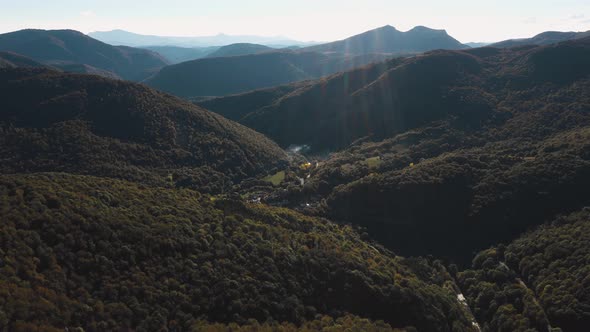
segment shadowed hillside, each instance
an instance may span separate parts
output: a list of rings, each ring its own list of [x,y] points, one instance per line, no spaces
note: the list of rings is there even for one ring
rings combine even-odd
[[[241,43],[236,43],[238,44],[233,44],[221,47],[217,50],[207,55],[208,58],[217,57],[221,57],[236,56],[254,54],[272,50],[272,48],[267,46],[257,44]]]
[[[586,331],[590,322],[590,285],[588,279],[590,272],[590,249],[588,245],[590,241],[590,211],[586,209],[557,219],[552,222],[524,235],[507,246],[503,245],[483,251],[475,257],[471,268],[458,274],[457,279],[466,296],[468,303],[477,310],[473,312],[480,322],[484,323],[483,327],[492,330],[516,330],[528,328],[534,328],[539,331],[550,331],[550,328],[558,328],[564,331]]]
[[[498,109],[498,103],[513,89],[527,89],[537,85],[552,84],[567,84],[588,75],[588,38],[543,48],[519,50],[505,50],[486,48],[461,51],[436,51],[403,60],[396,59],[339,74],[317,81],[290,87],[282,87],[204,101],[207,108],[236,120],[267,135],[284,147],[292,145],[310,145],[315,152],[344,148],[355,140],[369,135],[377,140],[426,124],[431,121],[454,117],[466,127],[477,128],[484,122],[503,115],[493,111]],[[264,97],[272,95],[271,100]]]
[[[83,72],[87,72],[84,66],[94,67],[102,71],[110,72],[124,79],[139,81],[153,74],[154,70],[166,65],[166,61],[157,53],[146,50],[120,46],[113,46],[106,44],[73,30],[22,30],[0,35],[0,51],[15,52],[47,65],[63,68],[64,70],[81,68]],[[96,71],[91,73],[101,73]]]
[[[285,153],[272,142],[256,132],[188,103],[140,85],[90,76],[60,73],[48,70],[2,69],[0,73],[0,88],[3,92],[3,106],[0,110],[0,146],[3,157],[1,168],[3,173],[24,172],[57,171],[115,177],[148,183],[195,187],[205,191],[220,191],[234,181],[263,173],[285,162]]]
[[[304,52],[278,51],[250,55],[200,59],[165,67],[157,74],[144,82],[155,88],[183,97],[218,96],[237,93],[320,77],[340,71],[346,70],[372,62],[382,60],[388,57],[383,55],[371,55],[359,57],[329,56],[312,52]]]
[[[161,55],[171,64],[175,64],[183,62],[188,61],[199,59],[205,57],[209,54],[219,49],[220,48],[216,46],[206,47],[198,47],[190,48],[186,47],[168,46],[145,46],[141,48],[150,50],[156,52]]]
[[[0,68],[10,68],[23,67],[27,68],[36,67],[42,67],[44,65],[25,56],[11,52],[0,52]]]
[[[586,184],[590,179],[589,144],[590,104],[590,38],[549,46],[515,50],[486,48],[463,51],[434,52],[415,58],[393,61],[357,70],[306,85],[281,97],[273,96],[271,105],[243,117],[241,121],[263,131],[265,124],[273,123],[266,132],[284,146],[292,144],[316,144],[317,148],[349,146],[306,170],[287,170],[284,183],[276,191],[263,195],[268,203],[278,204],[287,201],[290,206],[328,217],[332,220],[364,226],[371,236],[403,255],[437,254],[461,262],[471,259],[471,252],[502,241],[512,240],[528,228],[590,204],[590,192]],[[227,98],[210,101],[208,107],[213,109]],[[239,96],[234,96],[231,103],[239,105]],[[343,85],[346,75],[354,79]],[[305,178],[303,187],[296,177]]]

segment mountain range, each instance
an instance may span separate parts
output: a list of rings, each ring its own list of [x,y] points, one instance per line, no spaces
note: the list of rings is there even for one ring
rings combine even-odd
[[[262,49],[257,45],[233,45],[219,49],[218,56],[164,66],[153,51],[111,46],[77,32],[26,30],[1,36],[0,74],[0,331],[421,331],[462,332],[499,331],[586,332],[590,321],[590,37],[571,35],[558,43],[551,33],[526,44],[469,48],[457,43],[443,31],[418,27],[405,33],[388,26],[314,49]],[[164,46],[168,57],[191,57],[203,50]],[[222,96],[187,100],[147,87],[147,83],[180,96]]]
[[[585,45],[587,38],[571,44],[571,54],[567,53],[569,44],[562,44],[558,47],[520,51],[502,51],[492,47],[458,51],[436,51],[405,59],[399,58],[298,85],[278,88],[283,93],[255,92],[203,101],[202,106],[247,125],[267,135],[284,147],[291,145],[309,145],[318,152],[345,147],[357,139],[370,135],[383,138],[455,112],[471,111],[460,118],[485,116],[498,97],[497,93],[473,88],[482,84],[483,74],[491,67],[513,75],[528,75],[557,81],[585,75],[587,66]],[[562,52],[570,57],[572,64],[554,62],[558,57],[550,52]],[[488,79],[507,80],[507,75]],[[502,64],[503,59],[512,59],[508,64]],[[541,65],[532,60],[548,62]],[[518,62],[520,58],[527,59],[524,63]]]
[[[289,189],[301,175],[287,175],[291,180],[269,195],[269,202],[290,202],[292,208],[315,202],[308,211],[333,220],[360,225],[392,250],[408,255],[444,254],[456,261],[472,259],[469,254],[487,245],[512,240],[528,228],[588,206],[590,194],[585,185],[589,178],[588,150],[590,53],[590,37],[552,45],[518,49],[485,48],[457,51],[434,51],[415,58],[397,59],[295,86],[260,91],[201,102],[202,106],[237,119],[244,124],[265,134],[283,146],[308,146],[311,157],[327,151],[333,154],[308,174],[303,187]]]
[[[152,46],[164,46],[197,47],[224,46],[239,43],[246,43],[263,44],[269,46],[298,46],[309,45],[309,43],[292,40],[284,37],[278,36],[267,37],[261,36],[239,36],[220,34],[213,36],[191,37],[175,37],[165,36],[143,35],[121,30],[93,32],[87,34],[93,38],[114,45],[123,45],[135,47]]]
[[[342,41],[292,50],[267,51],[261,54],[253,54],[228,58],[200,59],[166,67],[145,82],[151,86],[184,97],[220,96],[293,82],[313,79],[398,56],[411,55],[429,50],[442,48],[451,49],[460,49],[467,48],[442,31],[429,29],[424,27],[417,27],[407,32],[400,32],[389,25],[354,36]],[[207,57],[222,55],[223,49]],[[240,46],[244,54],[244,46],[234,45],[233,48]],[[225,54],[236,54],[235,51]]]
[[[514,47],[530,45],[547,45],[565,41],[569,40],[585,38],[590,36],[590,31],[582,32],[568,32],[548,31],[539,34],[531,38],[513,39],[491,44],[491,46],[496,47],[504,48],[509,47]]]
[[[166,65],[167,61],[157,53],[146,50],[121,46],[112,46],[96,40],[76,31],[70,30],[22,30],[0,35],[0,51],[13,52],[30,58],[45,65],[82,72],[95,73],[107,72],[107,76],[118,77],[123,79],[139,81],[144,79],[151,75],[160,68]]]

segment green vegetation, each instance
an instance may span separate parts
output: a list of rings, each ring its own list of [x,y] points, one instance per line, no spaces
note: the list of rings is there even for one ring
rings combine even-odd
[[[225,107],[245,107],[227,112],[234,118],[265,130],[285,146],[299,142],[312,143],[312,152],[343,148],[329,155],[309,156],[286,153],[263,135],[189,103],[140,85],[92,76],[66,74],[47,69],[0,68],[0,89],[3,93],[0,128],[0,330],[15,331],[258,331],[478,331],[564,331],[583,332],[590,326],[590,146],[590,38],[550,46],[501,50],[485,48],[462,51],[438,51],[412,58],[389,61],[315,81],[202,102]],[[9,68],[28,59],[4,55]]]
[[[453,291],[444,285],[449,279],[440,263],[431,264],[424,260],[407,260],[393,255],[383,248],[364,242],[353,229],[295,213],[289,210],[225,200],[211,202],[208,197],[191,190],[154,188],[123,181],[62,174],[47,174],[0,176],[1,251],[0,274],[0,324],[12,332],[39,328],[48,330],[81,327],[86,331],[123,330],[157,330],[161,328],[188,330],[200,321],[249,324],[249,320],[287,322],[299,325],[320,315],[344,317],[347,313],[376,320],[383,320],[395,327],[414,326],[420,330],[439,331],[470,331],[470,324]],[[374,324],[365,320],[343,324],[361,326]],[[336,325],[330,321],[307,324]]]
[[[567,331],[586,331],[590,323],[590,265],[588,261],[590,254],[590,210],[586,209],[565,217],[561,217],[552,222],[526,234],[508,245],[484,251],[475,258],[471,269],[458,274],[457,279],[477,317],[487,330],[492,331],[500,330],[523,331],[530,329],[541,331],[548,331],[549,326]]]
[[[306,212],[366,228],[367,234],[401,255],[438,255],[459,263],[470,263],[473,253],[500,242],[511,241],[529,228],[553,220],[558,215],[590,205],[590,160],[588,150],[590,141],[590,38],[547,47],[532,47],[524,50],[474,49],[460,52],[436,52],[416,59],[398,60],[389,64],[389,69],[363,68],[300,89],[300,93],[292,93],[274,105],[302,105],[301,111],[316,109],[316,115],[328,110],[328,105],[311,102],[319,100],[319,92],[334,96],[333,101],[344,100],[342,87],[347,74],[355,98],[382,83],[382,91],[389,91],[389,82],[380,82],[389,76],[391,83],[412,78],[412,85],[423,81],[430,81],[423,89],[418,86],[412,94],[400,94],[395,100],[401,112],[411,112],[416,121],[411,129],[359,139],[345,149],[331,154],[311,175],[302,189],[283,184],[269,203],[279,204],[287,200],[293,208],[312,201],[312,208],[300,208]],[[427,73],[433,64],[449,63],[449,71],[437,71],[437,79]],[[565,62],[557,67],[552,66],[551,58],[571,59],[577,70]],[[390,108],[370,107],[368,115],[392,111]],[[424,100],[446,99],[435,106],[420,104]],[[366,161],[379,155],[381,161],[374,169]],[[272,113],[273,121],[281,123],[280,112],[277,108]],[[317,98],[302,98],[307,94],[318,94]],[[404,115],[404,124],[412,124],[412,120]],[[379,97],[367,97],[367,100],[383,100]],[[379,121],[395,126],[395,121]],[[330,97],[322,100],[331,104]],[[422,95],[432,93],[432,98]],[[323,142],[335,142],[327,138]]]
[[[185,187],[196,188],[203,192],[219,193],[228,190],[235,182],[261,174],[287,164],[286,155],[276,144],[255,132],[196,106],[140,85],[90,76],[66,74],[40,69],[0,69],[0,88],[5,94],[0,112],[0,154],[5,157],[0,165],[1,173],[55,171],[120,178],[152,185]]]
[[[285,171],[280,171],[272,175],[270,175],[264,178],[263,181],[266,181],[271,183],[275,186],[277,186],[281,184],[285,179],[286,174]]]
[[[379,157],[371,157],[366,159],[365,158],[365,162],[369,168],[370,169],[374,169],[379,168],[379,167],[381,164],[381,158]]]

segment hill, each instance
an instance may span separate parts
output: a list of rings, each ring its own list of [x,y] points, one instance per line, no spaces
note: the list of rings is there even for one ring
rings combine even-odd
[[[145,187],[131,182],[63,174],[44,173],[32,175],[0,175],[0,240],[0,281],[1,325],[11,331],[42,330],[49,331],[81,328],[86,331],[111,330],[197,330],[232,322],[232,332],[242,325],[290,323],[281,327],[289,331],[303,324],[341,326],[360,325],[382,331],[410,327],[425,331],[466,331],[474,331],[467,313],[458,300],[450,278],[441,263],[431,263],[423,259],[404,259],[362,240],[352,228],[339,226],[321,219],[306,217],[288,210],[219,200],[215,202],[195,191]],[[370,318],[361,320],[350,315]]]
[[[470,253],[501,241],[510,241],[529,228],[562,214],[590,205],[590,193],[585,183],[590,180],[590,165],[587,153],[590,129],[590,38],[553,45],[521,49],[503,49],[486,48],[463,51],[439,51],[408,59],[400,59],[337,75],[304,86],[280,96],[257,92],[269,105],[261,107],[254,100],[246,100],[243,105],[259,109],[251,113],[232,112],[244,122],[268,135],[284,146],[308,146],[309,159],[320,162],[285,170],[285,181],[273,190],[243,185],[242,189],[272,204],[284,204],[337,221],[366,227],[367,232],[388,247],[404,255],[438,254],[460,262],[471,259]],[[214,105],[241,105],[240,100],[252,94],[209,100],[208,107],[215,111]],[[326,150],[332,152],[327,158],[319,153]]]
[[[207,55],[207,57],[221,57],[236,56],[254,54],[272,50],[272,48],[267,46],[256,44],[240,43],[236,43],[238,44],[233,44],[221,47],[217,50]]]
[[[330,56],[318,53],[309,52],[277,51],[250,55],[216,58],[208,58],[195,60],[165,67],[157,74],[145,81],[145,83],[155,88],[183,97],[221,96],[294,82],[316,78],[388,58],[384,55],[373,55],[353,57],[339,56]]]
[[[89,37],[79,32],[71,30],[21,30],[0,35],[0,51],[14,52],[30,58],[44,64],[66,69],[79,68],[83,69],[87,66],[111,73],[124,79],[139,81],[151,75],[157,69],[168,63],[158,54],[147,50],[119,46],[117,47],[109,45]]]
[[[0,173],[53,171],[121,178],[154,185],[192,187],[204,191],[221,192],[234,181],[262,174],[286,163],[286,154],[272,142],[260,134],[189,103],[138,84],[85,75],[68,74],[42,69],[1,69],[0,74],[0,90],[4,92],[3,106],[0,112],[0,149],[3,156]]]
[[[463,49],[469,47],[462,44],[450,36],[443,30],[436,30],[421,26],[418,26],[406,32],[402,32],[388,25],[383,27],[368,31],[358,35],[353,36],[343,40],[330,43],[317,45],[304,48],[301,50],[311,52],[332,52],[358,55],[376,53],[420,53],[437,49]]]
[[[565,41],[590,37],[590,31],[582,32],[569,32],[548,31],[539,34],[531,38],[515,39],[507,40],[489,45],[493,47],[503,48],[523,46],[530,45],[548,45]]]
[[[534,329],[538,331],[551,331],[556,328],[565,331],[585,331],[590,321],[590,299],[587,295],[590,288],[587,281],[590,270],[588,262],[590,255],[589,239],[590,229],[590,211],[586,209],[559,218],[533,231],[527,233],[508,245],[501,245],[481,252],[474,259],[471,268],[458,274],[457,279],[466,296],[467,302],[475,309],[474,313],[484,329],[493,330],[517,330]]]
[[[39,67],[43,67],[42,64],[27,57],[11,52],[0,52],[0,68],[11,68],[22,67],[26,68]]]
[[[476,127],[480,120],[494,114],[498,102],[510,87],[503,85],[489,87],[495,80],[504,84],[525,84],[527,78],[533,79],[529,84],[564,83],[584,77],[588,70],[586,57],[588,39],[581,39],[569,44],[562,44],[558,47],[518,50],[504,50],[487,48],[459,51],[433,51],[421,56],[393,60],[360,68],[296,86],[273,88],[263,92],[259,91],[203,101],[207,108],[244,124],[268,136],[284,147],[292,145],[309,145],[317,152],[330,151],[345,147],[357,139],[371,135],[377,140],[450,116],[458,117]],[[561,63],[560,57],[569,57],[573,63]],[[490,75],[490,70],[498,70],[499,75]],[[273,95],[272,100],[260,97]]]
[[[190,48],[186,47],[168,46],[144,46],[144,48],[157,53],[161,55],[171,64],[175,64],[179,63],[198,59],[203,58],[220,48],[218,46],[204,47],[194,47]]]

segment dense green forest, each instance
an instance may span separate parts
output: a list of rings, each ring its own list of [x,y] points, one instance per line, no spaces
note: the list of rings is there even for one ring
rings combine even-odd
[[[413,110],[414,126],[396,135],[393,127],[382,130],[383,134],[360,138],[344,149],[333,153],[327,158],[311,154],[308,158],[322,161],[303,175],[296,169],[287,174],[287,180],[271,193],[263,195],[269,203],[291,206],[338,222],[351,223],[366,227],[369,234],[402,255],[434,254],[461,262],[469,262],[473,252],[502,241],[510,241],[529,228],[551,220],[558,214],[571,212],[590,204],[590,157],[589,153],[590,99],[590,38],[546,47],[531,47],[524,51],[486,48],[452,53],[433,53],[418,60],[400,60],[357,70],[300,88],[309,92],[326,86],[325,94],[337,96],[345,76],[354,77],[351,91],[362,91],[374,87],[373,78],[396,77],[395,71],[423,71],[416,62],[429,63],[443,58],[450,63],[462,63],[467,59],[477,65],[479,75],[490,75],[489,82],[479,82],[481,88],[459,87],[444,87],[442,91],[453,91],[455,100],[451,104],[462,106],[438,110],[437,106],[399,107],[399,111]],[[444,69],[457,82],[473,82],[480,76],[473,76],[461,66],[452,70]],[[208,101],[213,105],[225,102],[235,105],[247,95]],[[284,98],[273,96],[275,106],[298,98],[296,90]],[[560,57],[570,59],[578,68],[572,71],[569,61],[559,61],[558,68],[550,67]],[[376,108],[376,112],[395,112],[396,108]],[[419,100],[419,94],[427,90],[415,88],[415,102]],[[302,187],[297,180],[297,176],[306,178]],[[422,82],[428,78],[414,77],[413,81]],[[487,103],[481,103],[480,96],[486,96]],[[395,120],[382,122],[395,126]],[[306,113],[311,107],[303,107],[301,112]],[[440,91],[436,83],[431,91]],[[437,95],[427,101],[443,98]],[[423,119],[420,110],[427,112]],[[306,100],[313,106],[312,98]]]
[[[191,190],[155,188],[122,181],[53,173],[31,175],[0,176],[0,211],[2,218],[0,275],[3,281],[0,287],[0,325],[11,331],[23,331],[39,328],[47,330],[80,327],[87,331],[117,330],[121,329],[154,330],[166,327],[171,330],[185,330],[202,321],[249,324],[249,320],[301,323],[322,314],[340,318],[348,313],[386,322],[395,327],[410,327],[432,331],[471,331],[471,326],[467,314],[458,302],[448,274],[440,263],[398,257],[378,245],[372,245],[361,239],[355,230],[287,210],[247,204],[238,201],[218,200]]]
[[[0,331],[546,331],[585,332],[590,324],[590,38],[582,38],[554,45],[441,51],[378,63],[323,78],[225,97],[193,100],[201,106],[139,84],[92,75],[70,74],[47,68],[27,68],[32,60],[12,53],[0,53],[0,324]],[[282,60],[264,65],[286,69]],[[264,56],[292,57],[290,52]]]
[[[587,208],[570,215],[558,218],[552,222],[526,234],[509,245],[496,247],[482,252],[474,258],[472,268],[458,274],[457,279],[479,322],[483,322],[484,331],[524,331],[528,329],[548,332],[550,328],[558,328],[564,331],[586,331],[590,323],[590,266],[589,262],[590,246],[590,210]]]
[[[257,176],[287,163],[285,153],[273,142],[258,133],[184,101],[137,84],[106,79],[94,76],[66,74],[44,69],[0,69],[0,89],[3,93],[3,105],[0,109],[0,152],[3,157],[0,167],[1,173],[55,171],[112,177],[152,184],[199,188],[202,192],[222,192],[241,179]]]
[[[475,130],[482,127],[494,126],[514,112],[544,107],[537,99],[546,100],[546,94],[568,88],[578,80],[586,78],[590,72],[590,38],[584,38],[555,45],[512,49],[483,48],[458,51],[433,51],[420,56],[398,59],[338,74],[298,87],[293,91],[287,88],[280,88],[284,93],[279,97],[268,98],[270,93],[255,92],[207,101],[206,108],[221,114],[232,114],[232,118],[266,135],[284,147],[292,145],[309,145],[315,153],[330,152],[345,148],[358,139],[370,136],[372,140],[379,141],[418,127],[427,125],[431,122],[452,119],[457,127]],[[257,94],[260,102],[253,102]],[[557,99],[549,103],[559,103]]]

